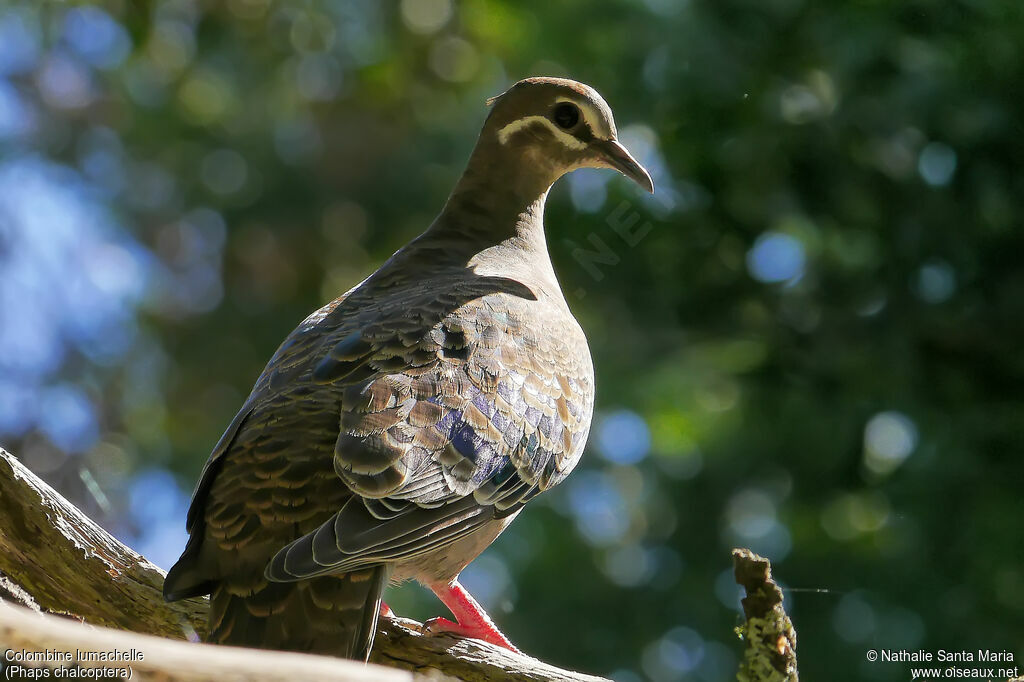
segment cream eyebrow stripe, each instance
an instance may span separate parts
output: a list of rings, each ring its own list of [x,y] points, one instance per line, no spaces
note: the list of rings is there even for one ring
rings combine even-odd
[[[500,129],[497,134],[499,141],[502,145],[506,145],[510,137],[516,133],[535,123],[539,123],[545,125],[563,145],[569,148],[577,150],[584,150],[588,145],[573,136],[557,128],[550,120],[543,116],[532,115],[524,117],[508,124]]]

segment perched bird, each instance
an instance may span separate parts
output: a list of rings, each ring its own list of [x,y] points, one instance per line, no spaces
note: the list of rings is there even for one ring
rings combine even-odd
[[[588,436],[594,399],[593,367],[586,339],[564,300],[547,251],[542,217],[549,187],[563,174],[581,167],[615,168],[652,193],[652,178],[619,142],[610,108],[594,89],[571,80],[529,77],[490,101],[491,109],[465,171],[436,220],[362,283],[309,316],[279,347],[207,461],[187,517],[188,545],[166,579],[163,592],[168,601],[211,593],[210,642],[331,654],[365,660],[370,652],[386,583],[414,579],[433,591],[456,618],[428,620],[429,629],[479,638],[515,650],[458,580],[460,572],[501,533],[531,498],[561,482],[577,464]]]

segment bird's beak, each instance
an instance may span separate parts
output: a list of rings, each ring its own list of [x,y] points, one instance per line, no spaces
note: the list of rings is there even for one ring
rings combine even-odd
[[[609,167],[622,173],[650,193],[654,194],[654,185],[650,174],[636,160],[623,145],[616,140],[603,140],[598,143],[600,159]]]

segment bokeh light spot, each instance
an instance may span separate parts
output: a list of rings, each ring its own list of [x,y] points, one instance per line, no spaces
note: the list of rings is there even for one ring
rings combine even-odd
[[[137,530],[131,545],[155,564],[166,570],[176,561],[187,539],[183,520],[187,512],[189,499],[170,472],[159,467],[138,472],[132,479],[129,492],[129,509],[132,521]]]
[[[608,461],[623,465],[635,464],[645,458],[650,449],[651,439],[650,431],[645,420],[634,412],[623,409],[614,412],[600,419],[597,429],[596,445],[599,453]]]
[[[274,147],[280,159],[286,163],[296,165],[308,162],[317,157],[321,149],[322,141],[318,127],[310,118],[302,117],[278,122],[273,130]]]
[[[569,175],[570,194],[573,204],[577,210],[588,213],[593,213],[601,209],[605,202],[607,195],[607,182],[612,176],[606,171],[595,169],[581,169]]]
[[[209,125],[225,117],[234,105],[236,98],[230,82],[219,74],[209,70],[199,69],[192,73],[182,85],[178,93],[179,101],[186,116],[198,125]]]
[[[342,83],[342,73],[341,68],[336,59],[328,55],[314,54],[305,56],[298,62],[295,72],[296,83],[298,90],[305,99],[312,101],[327,101],[332,99],[339,93]]]
[[[956,289],[956,273],[948,263],[941,261],[933,261],[921,266],[915,276],[914,289],[916,294],[927,303],[936,304],[947,301],[954,293]]]
[[[568,479],[569,488],[568,495],[569,505],[578,530],[587,541],[596,546],[607,546],[615,543],[625,536],[629,529],[630,521],[629,509],[621,492],[612,477],[602,472],[592,471],[579,471]]]
[[[421,34],[429,34],[434,33],[444,26],[451,18],[453,11],[451,0],[401,0],[401,12],[403,21],[410,31]]]
[[[741,610],[741,600],[744,595],[744,591],[742,587],[736,583],[733,570],[731,568],[722,571],[717,574],[714,584],[714,592],[720,603],[730,609]]]
[[[33,8],[29,7],[14,8],[7,4],[0,13],[0,74],[16,74],[23,73],[33,68],[38,58],[40,50],[40,34],[38,20]]]
[[[875,474],[884,475],[891,473],[907,459],[917,446],[918,432],[914,422],[904,414],[894,411],[887,411],[875,415],[867,423],[864,433],[864,461],[867,468]]]
[[[475,47],[467,41],[455,36],[438,39],[431,48],[429,56],[429,63],[434,72],[443,79],[452,82],[462,82],[469,81],[476,73],[479,67],[479,57]]]
[[[70,384],[60,384],[44,391],[40,396],[41,400],[39,408],[39,425],[41,429],[54,444],[62,450],[69,453],[76,453],[88,450],[97,440],[99,432],[95,407],[82,390]]]
[[[81,57],[94,66],[106,69],[115,67],[123,61],[130,51],[132,46],[127,31],[102,9],[91,6],[70,8],[64,18],[64,38],[73,50]]]
[[[45,102],[51,106],[61,109],[78,109],[87,106],[92,100],[94,95],[90,72],[84,64],[76,60],[60,54],[52,54],[37,74],[36,81],[40,92]]]
[[[777,520],[777,506],[775,500],[764,491],[755,489],[744,489],[733,495],[726,508],[726,520],[729,533],[733,542],[748,547],[758,553],[768,556],[774,560],[780,560],[790,553],[792,546],[792,539],[788,529]]]
[[[36,116],[34,109],[31,105],[18,91],[15,87],[0,79],[0,139],[6,139],[25,136],[34,129]]]
[[[244,157],[236,151],[228,149],[220,149],[207,154],[202,160],[200,176],[203,182],[212,192],[222,195],[234,194],[244,187],[248,174],[248,167]]]
[[[196,44],[193,26],[184,21],[171,19],[165,19],[158,23],[146,46],[146,52],[156,67],[168,77],[178,74],[190,64],[195,54]]]
[[[790,85],[781,92],[779,103],[781,116],[787,122],[793,124],[805,124],[825,117],[833,113],[837,105],[837,95],[834,82],[830,76],[823,71],[815,70],[808,75],[806,82]]]
[[[632,544],[610,549],[605,556],[602,567],[605,574],[613,583],[625,587],[637,587],[645,584],[651,579],[657,568],[655,556],[650,551],[639,545]]]
[[[472,595],[489,611],[501,610],[508,611],[506,607],[515,601],[515,587],[505,562],[493,552],[486,552],[475,560],[460,574],[460,578]]]
[[[35,397],[34,392],[26,391],[24,387],[12,382],[0,380],[0,434],[17,437],[26,432],[35,421],[36,411],[34,403]]]
[[[957,166],[957,156],[955,151],[946,144],[939,142],[931,142],[923,148],[918,159],[918,171],[923,180],[929,185],[935,187],[946,186],[951,182]]]
[[[728,503],[726,514],[730,527],[737,533],[745,537],[758,537],[767,533],[776,519],[776,507],[772,498],[762,491],[751,489],[747,489],[735,494]]]
[[[849,642],[862,642],[870,638],[875,631],[876,625],[876,619],[874,609],[868,604],[860,593],[854,592],[843,596],[833,612],[832,623],[837,634],[843,639]]]
[[[825,507],[821,515],[821,524],[830,537],[842,541],[852,540],[866,533],[878,531],[888,523],[890,515],[890,506],[886,497],[879,493],[862,493],[858,494],[844,494],[839,496]]]
[[[746,260],[748,270],[753,277],[759,281],[768,283],[791,282],[798,280],[804,274],[805,264],[805,250],[802,243],[794,237],[779,232],[767,232],[759,236],[747,254]]]
[[[655,682],[678,680],[692,672],[700,665],[704,655],[704,641],[700,634],[689,628],[679,626],[673,629],[647,647],[642,654],[642,665],[649,678]]]

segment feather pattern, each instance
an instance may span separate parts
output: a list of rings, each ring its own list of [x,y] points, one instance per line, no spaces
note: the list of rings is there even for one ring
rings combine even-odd
[[[312,380],[340,394],[339,432],[334,445],[333,469],[355,495],[317,529],[279,550],[265,575],[274,582],[302,579],[387,561],[400,562],[449,543],[502,514],[507,515],[519,509],[531,496],[558,483],[576,465],[586,434],[592,397],[586,359],[561,334],[544,334],[546,328],[524,324],[524,307],[538,302],[499,291],[447,308],[435,295],[421,301],[421,307],[397,309],[398,319],[372,319],[354,332],[344,328],[334,334],[340,337],[312,370]],[[379,359],[400,357],[407,369],[398,373]],[[361,380],[345,385],[345,378],[355,376]]]
[[[395,254],[396,267],[384,268],[354,290],[311,315],[279,347],[205,467],[189,512],[190,545],[167,579],[167,593],[174,597],[227,588],[224,599],[267,599],[271,585],[385,567],[392,580],[449,581],[491,541],[530,498],[563,480],[579,460],[589,429],[593,398],[592,368],[584,337],[552,281],[511,260],[496,277],[483,267],[430,267],[432,248]],[[359,591],[375,581],[330,583],[335,590],[354,592],[340,601],[365,604]],[[252,643],[238,639],[241,627],[216,629],[230,643]],[[434,284],[428,291],[410,273],[429,278]]]
[[[589,433],[594,397],[593,370],[585,336],[566,305],[548,256],[542,216],[548,188],[561,174],[582,166],[617,168],[650,189],[650,178],[617,142],[609,107],[592,88],[563,79],[540,78],[523,80],[495,101],[465,173],[434,223],[358,286],[309,316],[279,346],[203,468],[188,515],[189,543],[164,583],[167,599],[212,593],[211,640],[224,643],[303,650],[365,658],[371,647],[384,582],[414,579],[431,587],[455,614],[469,605],[474,625],[491,623],[457,588],[457,575],[505,528],[531,498],[561,482],[577,464]],[[587,125],[558,133],[575,141],[563,145],[547,125],[517,125],[567,104],[580,107]],[[512,647],[493,627],[478,633],[490,641]],[[498,130],[514,131],[500,140]]]

